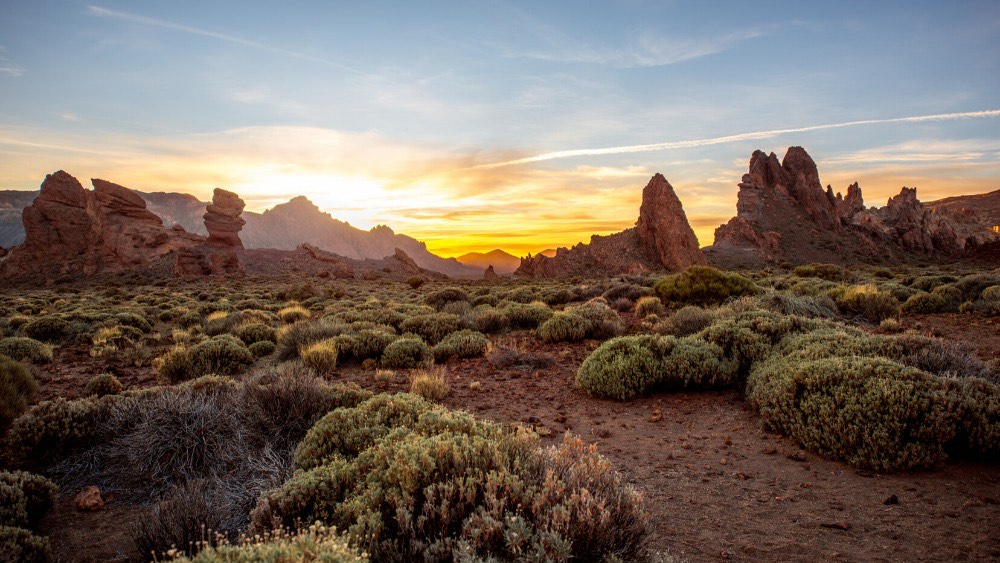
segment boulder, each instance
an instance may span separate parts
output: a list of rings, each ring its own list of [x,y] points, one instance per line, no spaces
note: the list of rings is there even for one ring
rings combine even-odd
[[[236,193],[217,188],[213,192],[213,201],[206,206],[206,212],[203,217],[206,229],[209,234],[208,240],[209,244],[218,246],[242,248],[243,244],[238,234],[246,222],[241,216],[246,203]]]

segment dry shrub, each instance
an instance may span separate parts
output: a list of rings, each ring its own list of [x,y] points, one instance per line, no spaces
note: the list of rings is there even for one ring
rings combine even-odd
[[[843,312],[860,316],[869,322],[878,323],[887,318],[898,317],[900,310],[900,304],[893,295],[887,292],[880,291],[874,284],[852,286],[846,289],[837,300],[839,306]]]
[[[445,371],[441,368],[430,370],[421,370],[416,372],[411,375],[411,379],[410,392],[431,401],[439,401],[445,397],[450,393],[450,388],[445,379]]]
[[[122,392],[123,386],[121,382],[112,374],[98,374],[90,379],[86,385],[84,391],[89,396],[101,397],[108,395],[116,395]]]
[[[159,502],[134,524],[131,535],[138,552],[150,560],[162,559],[169,550],[190,555],[195,555],[204,548],[210,547],[218,543],[217,531],[224,527],[223,515],[212,506],[222,501],[218,497],[220,486],[210,486],[204,481],[191,481],[178,486],[167,498]]]
[[[39,386],[26,365],[0,354],[0,430],[5,428],[19,415],[25,410],[32,397],[38,392]]]
[[[170,560],[180,563],[210,563],[264,561],[274,562],[319,561],[325,563],[363,563],[368,561],[367,557],[350,547],[346,538],[335,529],[315,523],[294,533],[281,529],[266,532],[259,535],[241,537],[239,541],[234,543],[220,537],[210,545],[199,546],[197,557],[189,558],[184,556]]]
[[[320,374],[331,372],[336,368],[338,357],[337,339],[329,339],[311,343],[303,347],[299,353],[303,363],[308,367]]]
[[[498,368],[506,368],[526,370],[535,369],[544,369],[554,366],[557,361],[555,357],[549,354],[539,351],[527,349],[516,345],[492,345],[487,356],[487,361],[492,365]]]

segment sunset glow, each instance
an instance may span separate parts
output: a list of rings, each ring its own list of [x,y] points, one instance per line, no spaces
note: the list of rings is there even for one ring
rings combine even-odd
[[[713,230],[735,213],[737,185],[755,148],[782,154],[789,145],[803,145],[818,162],[821,179],[838,191],[859,180],[868,205],[882,205],[903,186],[916,186],[921,200],[994,190],[1000,186],[1000,15],[996,2],[971,2],[947,8],[915,2],[812,7],[801,3],[771,3],[749,13],[741,2],[717,6],[707,18],[694,2],[611,3],[580,10],[572,3],[455,3],[451,5],[302,3],[280,8],[270,3],[106,2],[95,4],[20,1],[5,4],[0,22],[0,189],[36,189],[46,174],[62,168],[85,182],[95,176],[143,191],[180,191],[208,200],[214,186],[238,192],[256,212],[302,194],[333,216],[365,230],[382,223],[427,243],[430,250],[445,256],[502,248],[516,255],[570,245],[634,225],[644,184],[658,171],[674,185],[702,246],[711,244]]]

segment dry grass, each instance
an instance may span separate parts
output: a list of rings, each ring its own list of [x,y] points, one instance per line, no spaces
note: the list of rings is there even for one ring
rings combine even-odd
[[[437,369],[421,370],[414,372],[411,376],[411,381],[410,392],[423,397],[428,400],[433,401],[438,401],[449,395],[450,389],[445,380],[445,371],[442,367]]]

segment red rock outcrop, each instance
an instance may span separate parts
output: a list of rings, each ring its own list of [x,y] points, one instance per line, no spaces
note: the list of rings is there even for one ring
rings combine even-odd
[[[24,243],[11,250],[0,265],[0,274],[4,277],[35,277],[46,282],[61,277],[79,275],[87,276],[106,271],[113,271],[145,265],[184,246],[196,244],[198,237],[171,234],[156,215],[147,210],[144,200],[128,188],[98,179],[93,179],[94,190],[86,190],[75,178],[61,170],[46,177],[38,197],[21,212],[26,235]]]
[[[953,219],[922,204],[917,200],[915,188],[905,188],[883,208],[865,208],[860,186],[856,182],[848,187],[846,197],[834,193],[832,187],[822,188],[815,163],[802,147],[790,147],[780,165],[775,154],[756,151],[751,156],[748,173],[743,176],[737,197],[737,216],[715,231],[715,243],[704,250],[712,264],[727,267],[750,267],[779,262],[798,263],[819,262],[852,263],[900,262],[910,260],[937,260],[957,257],[970,246],[987,242],[993,238],[981,229],[957,224]]]
[[[499,278],[499,277],[494,268],[493,265],[489,265],[484,272],[483,277],[484,280],[495,280]]]
[[[214,191],[212,203],[207,205],[204,217],[205,227],[209,234],[208,242],[213,245],[243,248],[243,244],[240,238],[239,233],[247,221],[240,217],[246,204],[237,194],[217,187]]]
[[[661,174],[655,174],[644,189],[639,218],[635,227],[607,236],[593,235],[589,244],[579,244],[571,248],[558,248],[552,258],[541,254],[523,258],[515,274],[522,277],[547,278],[580,275],[592,276],[626,274],[638,274],[654,271],[677,271],[693,265],[706,263],[679,200],[672,187]]]

